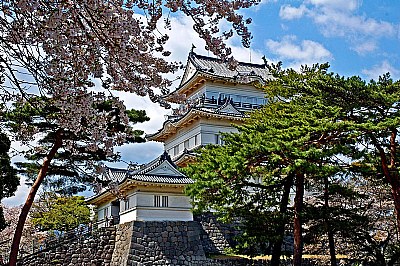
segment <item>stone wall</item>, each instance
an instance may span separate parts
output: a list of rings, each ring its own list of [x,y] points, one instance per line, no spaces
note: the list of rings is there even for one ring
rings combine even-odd
[[[229,225],[218,222],[216,217],[210,213],[203,213],[205,214],[198,215],[194,217],[194,220],[198,222],[201,226],[200,237],[204,251],[208,254],[222,254],[226,253],[226,250],[230,248],[235,247],[236,243],[235,238],[239,233],[235,227],[235,224],[229,224]]]
[[[66,238],[52,247],[30,255],[24,258],[18,262],[18,265],[29,266],[46,265],[69,266],[74,266],[78,265],[87,266],[110,266],[114,249],[115,239],[115,227],[109,228],[102,228],[91,235],[81,236],[83,237],[72,237]]]
[[[209,252],[215,253],[223,250],[230,245],[224,238],[230,234],[229,228],[222,227],[210,216],[202,223],[196,221],[186,222],[173,221],[157,222],[146,222],[136,221],[118,225],[114,227],[101,228],[96,233],[80,238],[72,238],[63,241],[53,248],[49,248],[23,258],[18,264],[26,266],[41,265],[93,266],[102,265],[107,266],[138,265],[172,265],[176,266],[185,265],[201,266],[268,265],[267,261],[252,261],[244,258],[226,259],[213,259],[208,257]]]
[[[197,221],[183,222],[176,221],[154,222],[134,221],[108,228],[102,228],[92,235],[80,238],[76,238],[63,241],[58,246],[29,256],[20,261],[19,265],[30,266],[37,265],[98,266],[144,266],[148,265],[179,266],[187,265],[194,266],[245,266],[249,265],[260,266],[270,265],[268,261],[262,260],[253,260],[242,258],[223,258],[215,259],[209,256],[209,251],[222,251],[231,244],[232,238],[235,232],[233,227],[221,225],[211,216],[206,216]],[[290,262],[286,261],[281,265],[290,265]],[[309,261],[303,265],[313,265]]]
[[[268,265],[267,261],[251,261],[247,259],[216,259],[208,258],[202,244],[202,240],[201,236],[205,233],[202,227],[198,222],[178,222],[174,221],[158,222],[142,222],[137,221],[129,223],[132,228],[132,237],[130,247],[130,252],[127,265],[161,265],[166,266],[170,265],[179,266],[187,265],[196,266],[212,266],[255,265]]]
[[[129,265],[128,260],[130,252],[131,242],[133,230],[133,224],[132,222],[128,222],[128,223],[116,225],[116,231],[115,246],[114,251],[112,257],[111,266]]]

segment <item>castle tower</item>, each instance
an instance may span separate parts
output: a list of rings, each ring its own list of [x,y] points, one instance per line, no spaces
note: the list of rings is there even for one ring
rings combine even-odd
[[[168,102],[180,104],[179,108],[173,110],[172,114],[167,116],[162,128],[158,132],[146,136],[148,140],[163,142],[165,150],[177,166],[184,166],[194,159],[193,150],[208,144],[223,144],[221,133],[237,131],[231,124],[240,124],[248,112],[261,107],[267,100],[260,88],[268,78],[272,77],[264,65],[239,62],[236,70],[230,70],[220,59],[198,55],[192,51],[189,55],[183,77],[177,89],[165,97]]]
[[[88,203],[96,206],[97,219],[98,226],[105,226],[132,221],[193,221],[190,200],[183,192],[185,187],[194,181],[179,172],[175,165],[184,166],[194,159],[194,150],[208,144],[224,144],[220,133],[236,131],[232,124],[240,124],[247,113],[267,103],[261,87],[270,76],[265,65],[239,63],[236,70],[229,70],[226,65],[218,59],[209,57],[201,56],[191,52],[188,58],[186,68],[180,84],[175,91],[166,96],[167,101],[180,104],[179,108],[175,109],[172,114],[167,116],[162,128],[158,132],[147,136],[147,139],[163,142],[165,149],[164,154],[147,164],[139,166],[134,169],[116,169],[110,168],[98,179],[111,181],[108,188],[99,189],[98,193],[87,199]]]

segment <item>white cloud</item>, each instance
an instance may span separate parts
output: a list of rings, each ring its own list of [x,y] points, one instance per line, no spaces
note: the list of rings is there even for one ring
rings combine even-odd
[[[17,206],[23,204],[25,201],[29,191],[29,187],[24,183],[26,182],[25,178],[21,177],[20,181],[20,185],[18,188],[18,189],[13,197],[6,198],[2,200],[2,203],[7,206]]]
[[[317,42],[309,40],[304,40],[299,42],[295,36],[286,36],[280,41],[276,41],[270,39],[266,41],[266,45],[270,52],[276,55],[279,60],[286,62],[291,62],[292,67],[297,67],[304,64],[311,64],[325,62],[333,59],[331,52],[326,49],[323,45]]]
[[[358,54],[363,55],[364,55],[373,51],[377,49],[377,45],[375,41],[370,40],[357,44],[355,44],[351,49],[357,52]]]
[[[304,16],[308,10],[305,5],[301,5],[299,8],[288,5],[282,5],[280,9],[279,16],[283,19],[289,20],[296,19],[300,18]]]
[[[343,37],[349,40],[354,44],[360,45],[359,42],[367,38],[373,40],[382,37],[395,37],[398,32],[398,25],[393,24],[386,21],[377,20],[363,15],[357,15],[356,11],[362,4],[361,0],[306,0],[298,7],[287,5],[282,5],[280,12],[280,16],[282,19],[291,20],[306,17],[312,19],[315,24],[319,26],[322,33],[323,34],[328,37],[337,36]],[[368,46],[370,50],[373,46]]]
[[[316,6],[322,8],[332,9],[341,10],[353,11],[357,9],[362,3],[362,1],[360,0],[308,0],[305,2]]]
[[[362,70],[362,73],[369,79],[373,79],[377,80],[379,76],[389,72],[390,73],[392,78],[396,80],[400,77],[400,70],[393,67],[386,59],[379,64],[375,65],[371,68]]]
[[[341,12],[336,10],[326,10],[320,13],[314,11],[310,13],[315,23],[321,26],[322,33],[327,36],[354,36],[354,35],[371,37],[374,38],[384,36],[394,36],[396,32],[396,29],[394,25],[388,22],[380,21],[362,16],[355,16],[348,13]]]
[[[277,0],[261,0],[259,4],[256,6],[259,7],[262,5],[270,3],[275,3],[279,1]]]

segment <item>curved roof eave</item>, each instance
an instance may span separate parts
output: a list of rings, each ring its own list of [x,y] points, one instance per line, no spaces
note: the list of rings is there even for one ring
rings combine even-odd
[[[203,110],[195,108],[191,108],[187,113],[177,120],[172,122],[173,121],[168,120],[164,123],[162,128],[157,132],[153,134],[146,136],[146,139],[151,140],[158,141],[162,135],[169,133],[167,130],[167,126],[178,128],[187,120],[191,117],[190,116],[196,115],[213,116],[216,118],[225,118],[229,120],[241,120],[246,116],[244,115],[239,115],[224,113],[217,113]]]
[[[182,94],[189,90],[190,86],[190,85],[197,77],[201,81],[203,77],[209,80],[215,80],[223,82],[228,82],[232,84],[239,84],[250,85],[254,83],[255,82],[260,84],[264,84],[266,82],[262,77],[258,76],[248,76],[249,80],[245,81],[241,81],[240,79],[233,79],[233,78],[216,75],[214,75],[208,72],[200,71],[198,70],[193,74],[191,78],[186,81],[185,83],[180,86],[174,91],[164,97],[164,99],[171,102],[178,103],[174,98],[174,96],[178,94]]]

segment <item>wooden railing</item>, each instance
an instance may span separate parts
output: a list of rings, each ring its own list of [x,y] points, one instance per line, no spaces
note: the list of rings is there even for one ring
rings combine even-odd
[[[172,115],[168,115],[165,119],[171,120],[175,118],[178,118],[185,114],[190,108],[195,107],[206,107],[217,108],[223,105],[228,101],[235,107],[239,109],[244,109],[249,110],[258,109],[262,107],[262,105],[245,102],[235,101],[229,98],[217,98],[219,99],[203,97],[201,98],[200,98],[195,101],[189,103],[181,104],[179,108],[173,109],[173,111]]]

